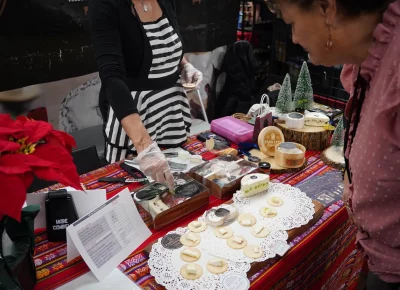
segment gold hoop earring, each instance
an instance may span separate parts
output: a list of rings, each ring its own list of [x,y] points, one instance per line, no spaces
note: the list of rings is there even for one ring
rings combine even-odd
[[[328,28],[329,36],[328,35],[328,40],[326,44],[326,49],[329,51],[331,51],[333,44],[331,31],[331,27],[329,24]]]

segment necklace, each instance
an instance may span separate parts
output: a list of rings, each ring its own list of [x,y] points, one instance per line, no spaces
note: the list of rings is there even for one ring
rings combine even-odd
[[[144,0],[140,0],[141,4],[142,4],[142,8],[144,12],[148,12],[148,7],[144,2]]]

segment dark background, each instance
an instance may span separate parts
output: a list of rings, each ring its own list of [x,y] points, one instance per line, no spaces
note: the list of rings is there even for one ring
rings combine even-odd
[[[24,87],[30,85],[60,80],[88,74],[97,71],[88,28],[87,9],[88,1],[48,0],[0,0],[0,91],[4,91]],[[220,46],[235,42],[239,8],[239,0],[176,0],[178,19],[182,36],[186,46],[186,52],[201,52],[210,51]]]

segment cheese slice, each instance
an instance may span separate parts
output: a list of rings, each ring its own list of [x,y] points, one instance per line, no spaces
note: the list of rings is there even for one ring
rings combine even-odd
[[[254,229],[254,233],[256,234],[259,234],[264,228],[264,226],[260,225],[258,227],[257,225]]]
[[[234,237],[233,239],[233,243],[234,242],[238,244],[242,244],[244,240],[242,239],[244,238],[238,237]]]
[[[223,265],[223,261],[221,259],[217,258],[210,260],[209,264],[216,267],[222,267]]]
[[[264,208],[264,212],[265,214],[269,214],[271,211],[271,209],[269,208]]]
[[[218,231],[221,235],[225,235],[227,232],[228,231],[224,228],[219,229]]]
[[[188,274],[197,274],[197,270],[195,265],[190,264],[186,266],[186,270]]]
[[[306,126],[310,126],[323,127],[326,125],[328,125],[330,120],[329,117],[321,113],[314,112],[310,112],[305,114],[305,118],[304,122]]]
[[[252,222],[250,221],[252,220],[246,219],[242,221],[242,225],[251,225]]]
[[[190,233],[186,235],[186,239],[194,242],[197,242],[197,237],[192,233]]]
[[[257,246],[256,245],[253,249],[254,253],[259,253],[259,247]]]
[[[187,249],[186,249],[181,252],[185,255],[195,258],[199,258],[200,257],[198,253],[194,251]]]
[[[194,221],[191,223],[194,228],[199,228],[201,225],[201,223],[197,221]]]
[[[255,173],[257,174],[250,174],[245,176],[241,181],[241,190],[242,194],[244,197],[248,197],[259,193],[268,189],[269,183],[269,175],[261,174]]]

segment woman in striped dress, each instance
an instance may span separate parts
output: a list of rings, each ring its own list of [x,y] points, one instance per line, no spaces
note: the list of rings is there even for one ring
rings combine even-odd
[[[134,151],[138,153],[138,160],[146,160],[141,162],[142,171],[160,181],[171,180],[168,164],[158,147],[177,147],[186,141],[190,129],[191,121],[189,105],[185,91],[177,81],[181,72],[182,82],[197,85],[202,81],[202,74],[183,58],[183,46],[178,31],[174,0],[89,0],[89,18],[96,58],[102,83],[99,100],[104,122],[104,133],[106,144],[105,156],[108,163],[124,159],[126,155]]]

